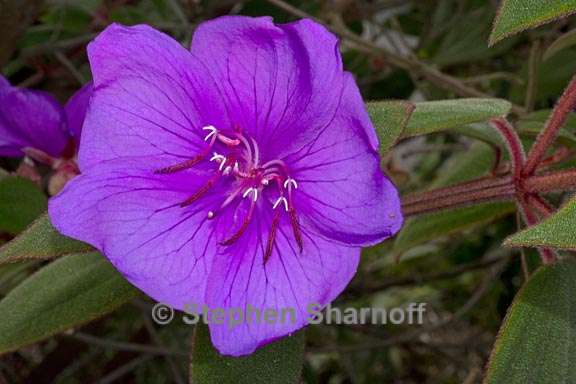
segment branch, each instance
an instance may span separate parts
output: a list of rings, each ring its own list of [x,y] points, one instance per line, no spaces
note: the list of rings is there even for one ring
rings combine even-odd
[[[311,19],[324,26],[334,33],[344,38],[353,43],[354,47],[359,50],[367,53],[380,56],[386,60],[390,65],[421,75],[431,83],[442,89],[453,92],[457,95],[463,97],[493,97],[467,85],[463,81],[443,73],[425,63],[413,58],[408,58],[387,50],[371,42],[364,39],[360,36],[349,30],[338,15],[333,15],[333,25],[314,17],[303,11],[281,0],[266,0],[271,4],[297,17]],[[525,114],[525,109],[514,104],[513,111],[518,114]]]

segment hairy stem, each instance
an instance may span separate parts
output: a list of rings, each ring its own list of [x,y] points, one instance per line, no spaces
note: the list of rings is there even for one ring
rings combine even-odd
[[[576,189],[576,169],[569,169],[530,177],[523,182],[523,188],[526,192],[533,193],[542,193],[558,191],[564,191],[574,189]]]
[[[549,119],[546,124],[544,129],[537,138],[528,156],[523,172],[527,176],[533,175],[537,168],[544,158],[548,149],[556,139],[561,128],[564,124],[573,108],[576,104],[576,75],[572,79],[553,110]]]
[[[495,118],[490,120],[490,124],[498,131],[505,141],[511,158],[513,178],[515,183],[519,183],[522,175],[522,171],[526,157],[520,138],[511,124],[505,118]]]

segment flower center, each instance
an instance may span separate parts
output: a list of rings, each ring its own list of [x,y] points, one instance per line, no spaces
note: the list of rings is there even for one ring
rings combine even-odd
[[[235,129],[231,134],[225,134],[212,125],[201,128],[207,132],[204,140],[207,144],[200,153],[188,160],[168,167],[156,170],[155,174],[168,174],[188,169],[202,162],[209,162],[214,164],[212,176],[196,191],[180,204],[181,208],[189,206],[202,197],[223,178],[234,178],[233,188],[228,192],[217,210],[211,210],[207,212],[208,219],[213,219],[218,213],[231,204],[241,199],[250,199],[250,206],[239,228],[228,238],[219,244],[226,246],[232,245],[243,235],[252,220],[256,206],[262,198],[265,189],[270,190],[277,196],[270,204],[270,208],[274,211],[264,256],[264,264],[268,261],[274,249],[276,234],[283,213],[287,215],[298,247],[301,253],[303,246],[302,236],[297,214],[293,204],[293,195],[298,186],[297,181],[290,176],[289,169],[282,160],[276,159],[262,163],[261,153],[257,143],[253,138],[245,136],[240,129]]]

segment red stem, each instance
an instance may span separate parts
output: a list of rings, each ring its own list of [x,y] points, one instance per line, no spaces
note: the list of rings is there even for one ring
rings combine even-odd
[[[526,192],[533,193],[541,193],[559,191],[564,191],[576,188],[576,169],[570,169],[561,171],[531,177],[523,181],[523,188]]]
[[[545,157],[547,149],[551,146],[568,117],[570,113],[576,104],[576,75],[572,79],[553,110],[549,119],[546,124],[544,129],[537,138],[529,154],[522,174],[528,176],[534,174],[538,166]]]
[[[536,216],[532,210],[532,208],[529,203],[524,196],[519,196],[518,201],[519,208],[522,213],[525,220],[528,226],[536,225],[538,221]],[[555,254],[551,250],[547,248],[538,248],[543,264],[551,264],[555,262],[556,258]]]
[[[526,157],[520,138],[511,124],[503,118],[494,118],[490,120],[490,124],[499,132],[505,141],[510,154],[514,181],[517,183],[521,180],[522,171]]]

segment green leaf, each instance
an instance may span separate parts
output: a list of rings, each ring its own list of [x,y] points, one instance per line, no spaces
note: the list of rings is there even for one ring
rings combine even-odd
[[[576,352],[576,301],[573,296],[576,291],[576,264],[571,261],[540,268],[517,294],[509,310],[492,352],[484,384],[517,384],[534,383],[543,384],[572,383],[576,382],[576,365],[572,362]]]
[[[205,324],[198,324],[195,329],[191,365],[191,382],[206,384],[228,384],[247,383],[256,384],[260,383],[267,384],[294,384],[299,383],[303,363],[305,340],[304,331],[300,331],[292,335],[283,338],[259,349],[251,355],[240,357],[221,356],[211,343],[208,328]]]
[[[446,100],[416,103],[416,107],[409,121],[403,136],[408,137],[426,134],[455,128],[467,124],[478,122],[486,121],[494,117],[501,117],[507,115],[511,109],[511,103],[505,100],[494,99],[470,98],[468,99]]]
[[[3,316],[0,325],[0,353],[5,353],[39,341],[61,332],[88,322],[111,312],[137,295],[139,291],[127,282],[103,256],[96,252],[82,254],[68,255],[49,264],[32,275],[10,292],[0,303],[0,312]]]
[[[47,208],[47,199],[38,186],[31,181],[23,178],[12,176],[8,176],[0,179],[0,230],[13,234],[17,234],[23,230]]]
[[[72,253],[87,252],[93,250],[91,246],[87,244],[61,235],[51,224],[47,214],[44,214],[39,218],[26,230],[14,239],[0,248],[0,264],[25,260],[28,259],[49,259]]]
[[[409,218],[396,238],[393,249],[395,253],[400,254],[418,245],[465,230],[484,225],[496,220],[509,214],[516,209],[513,203],[487,203],[436,213],[431,213]],[[494,153],[488,145],[478,141],[468,150],[454,156],[446,162],[440,170],[438,178],[431,184],[431,188],[438,188],[459,183],[485,175],[492,168],[494,161]]]
[[[379,139],[381,156],[384,156],[396,143],[400,138],[415,107],[413,103],[402,101],[381,101],[377,102],[368,102],[367,109],[377,133]]]
[[[543,60],[547,60],[562,50],[576,45],[576,29],[574,29],[562,35],[551,44],[548,47],[545,51],[543,55]]]
[[[553,20],[570,14],[576,11],[576,0],[502,0],[498,13],[495,20],[493,29],[490,37],[489,44],[492,45],[506,37],[527,29],[536,27]]]
[[[576,233],[573,228],[576,228],[576,198],[573,198],[552,216],[540,223],[524,230],[511,236],[505,241],[504,245],[508,246],[529,247],[546,247],[571,250],[576,250]]]

